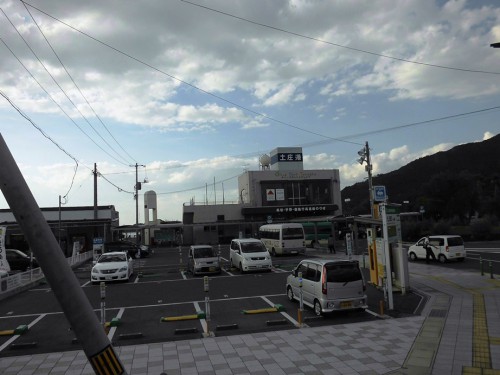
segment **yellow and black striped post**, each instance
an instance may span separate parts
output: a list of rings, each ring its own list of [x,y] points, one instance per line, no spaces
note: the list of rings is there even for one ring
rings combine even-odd
[[[102,351],[93,356],[89,357],[89,360],[96,375],[118,375],[125,374],[124,368],[118,358],[114,351],[113,347],[110,345]]]

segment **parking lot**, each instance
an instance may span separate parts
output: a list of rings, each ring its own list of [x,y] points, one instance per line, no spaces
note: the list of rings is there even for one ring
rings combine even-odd
[[[205,292],[203,276],[193,276],[185,271],[187,248],[158,248],[150,257],[134,260],[134,274],[130,282],[106,283],[105,314],[106,330],[114,345],[127,345],[199,338],[208,333],[218,336],[298,328],[298,303],[288,301],[285,292],[285,281],[290,271],[305,256],[287,256],[273,258],[273,270],[269,272],[243,274],[237,269],[229,268],[229,251],[227,246],[220,249],[223,266],[222,274],[210,276],[208,281],[209,291]],[[2,301],[0,308],[0,331],[7,332],[26,325],[28,331],[0,336],[0,356],[6,356],[75,350],[81,348],[49,286],[43,284]],[[330,325],[379,319],[376,313],[381,293],[369,289],[369,303],[372,311],[356,311],[337,313],[318,317],[307,307],[303,314],[303,323],[308,326]],[[101,320],[101,286],[90,284],[91,261],[73,270],[97,315]],[[413,296],[416,305],[420,296]],[[318,255],[306,254],[309,258]],[[208,298],[209,309],[205,306]]]

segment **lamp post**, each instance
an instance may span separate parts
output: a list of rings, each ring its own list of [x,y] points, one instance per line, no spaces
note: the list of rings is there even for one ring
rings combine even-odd
[[[369,194],[370,208],[371,217],[374,218],[374,206],[373,208],[374,202],[373,192],[372,179],[372,170],[373,168],[371,163],[369,146],[366,140],[365,147],[358,152],[359,157],[358,161],[362,166],[364,162],[366,162],[365,169],[367,171],[368,175]]]

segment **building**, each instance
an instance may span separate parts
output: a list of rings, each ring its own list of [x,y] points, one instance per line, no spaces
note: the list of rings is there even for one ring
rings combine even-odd
[[[273,150],[270,155],[263,155],[260,159],[260,171],[245,171],[238,179],[239,202],[231,204],[196,204],[192,202],[183,206],[183,238],[184,244],[200,243],[227,244],[232,238],[255,236],[260,225],[272,222],[303,221],[313,218],[330,217],[341,213],[341,200],[339,171],[335,169],[325,170],[304,170],[303,165],[302,147],[280,147]]]
[[[73,249],[73,244],[77,243],[81,251],[88,251],[93,249],[93,243],[95,239],[104,242],[112,240],[119,221],[119,214],[113,205],[105,206],[59,207],[41,208],[42,213],[52,231],[59,242],[63,253],[67,256],[71,256]],[[22,231],[10,209],[0,209],[0,226],[6,226],[5,248],[15,248],[24,251],[29,251],[29,246]]]

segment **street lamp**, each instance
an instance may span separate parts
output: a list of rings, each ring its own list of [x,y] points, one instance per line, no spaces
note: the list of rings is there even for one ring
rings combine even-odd
[[[373,194],[372,177],[372,170],[373,168],[371,162],[370,156],[370,152],[368,142],[366,142],[365,147],[357,152],[360,157],[357,161],[361,165],[366,162],[365,170],[367,171],[368,175],[369,194],[370,206],[371,217],[374,218],[374,206],[373,208],[374,202]]]

